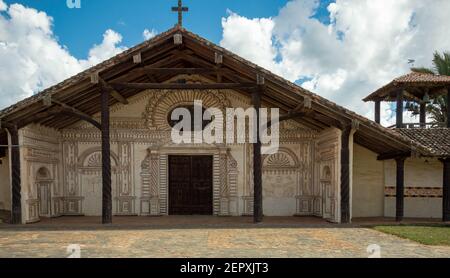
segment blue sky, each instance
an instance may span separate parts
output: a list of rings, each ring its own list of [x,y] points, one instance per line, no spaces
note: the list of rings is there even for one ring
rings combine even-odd
[[[409,59],[415,59],[415,66],[430,66],[433,52],[450,51],[450,36],[442,35],[448,33],[446,22],[450,8],[450,0],[215,0],[182,0],[191,9],[185,16],[184,26],[193,32],[315,93],[368,117],[373,117],[373,105],[360,102],[364,97],[393,79],[410,71]],[[81,9],[68,9],[66,0],[0,0],[0,107],[4,107],[57,83],[118,53],[143,41],[143,30],[162,32],[174,26],[178,14],[171,12],[171,7],[177,5],[177,0],[81,0]],[[384,121],[389,124],[391,120],[390,113],[385,113]],[[331,22],[328,8],[332,12],[333,22]]]
[[[81,0],[81,9],[69,9],[66,4],[66,0],[5,0],[6,4],[18,3],[45,12],[54,19],[53,31],[59,40],[60,44],[67,46],[71,53],[79,59],[86,58],[89,50],[94,43],[101,44],[103,32],[107,29],[112,29],[123,35],[123,44],[130,47],[142,41],[142,33],[144,29],[154,30],[161,32],[171,28],[176,22],[177,18],[176,14],[170,11],[171,7],[177,5],[177,0]],[[220,41],[222,35],[221,18],[227,16],[227,9],[249,18],[270,17],[276,16],[281,8],[289,1],[286,0],[184,0],[182,4],[187,6],[191,9],[184,17],[184,26],[190,30],[216,43]],[[333,0],[321,0],[321,7],[315,16],[322,21],[327,22],[328,18],[327,6]]]

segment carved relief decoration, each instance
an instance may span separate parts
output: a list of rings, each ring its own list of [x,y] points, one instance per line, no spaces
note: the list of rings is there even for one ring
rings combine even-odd
[[[279,199],[286,198],[294,198],[298,195],[299,189],[300,171],[302,166],[295,152],[289,148],[281,146],[278,152],[270,155],[263,156],[263,195],[267,198],[275,198]]]
[[[170,131],[171,129],[167,121],[168,117],[168,113],[178,106],[185,105],[192,105],[195,100],[202,100],[203,106],[206,108],[212,107],[221,109],[223,112],[230,104],[224,93],[218,90],[177,90],[173,91],[169,90],[152,90],[146,93],[152,96],[148,99],[148,103],[142,116],[148,129],[162,131]]]
[[[160,176],[160,159],[158,150],[153,149],[149,148],[147,152],[147,156],[141,164],[141,174],[140,172],[141,180],[141,214],[148,215],[160,215],[160,190],[159,186]]]
[[[263,161],[263,172],[273,172],[277,173],[284,172],[293,172],[297,171],[300,165],[298,158],[294,152],[287,148],[281,148],[278,152],[274,154],[264,156]]]
[[[314,207],[315,213],[331,221],[336,222],[340,222],[340,214],[339,199],[340,193],[339,189],[340,181],[339,165],[340,153],[340,131],[334,129],[330,129],[323,132],[316,142],[316,160],[317,174],[318,172],[317,181],[314,190],[315,197],[314,202]]]

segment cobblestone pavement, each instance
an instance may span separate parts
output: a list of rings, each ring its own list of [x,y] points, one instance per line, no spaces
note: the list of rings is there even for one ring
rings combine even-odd
[[[68,227],[63,225],[57,226],[37,226],[30,228],[16,228],[9,226],[0,227],[0,257],[44,257],[59,258],[68,256],[67,246],[71,244],[80,244],[82,257],[130,257],[149,258],[156,257],[160,258],[169,257],[181,258],[202,257],[225,257],[229,258],[238,257],[248,258],[265,257],[368,257],[367,249],[368,245],[377,244],[381,247],[381,257],[450,257],[450,247],[438,246],[427,246],[366,228],[351,226],[337,226],[329,224],[299,225],[253,225],[243,223],[230,228],[216,226],[200,225],[188,226],[184,225],[162,226],[135,226],[125,227],[83,226]]]

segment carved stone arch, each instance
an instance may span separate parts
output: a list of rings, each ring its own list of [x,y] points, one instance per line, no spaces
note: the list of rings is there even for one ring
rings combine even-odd
[[[102,166],[102,162],[101,158],[102,152],[101,147],[96,147],[85,150],[79,157],[78,162],[78,166],[81,168],[100,168],[100,170]],[[115,168],[119,165],[119,159],[117,155],[112,150],[110,153],[112,167]]]
[[[167,121],[168,113],[178,106],[188,105],[192,105],[195,100],[201,100],[204,107],[207,108],[217,108],[223,111],[230,106],[230,103],[224,94],[218,90],[178,90],[174,91],[166,90],[155,90],[149,93],[154,94],[149,100],[143,115],[147,127],[152,130],[156,130],[169,131],[171,128]]]
[[[300,162],[296,154],[291,150],[289,148],[281,147],[278,152],[270,155],[265,155],[263,158],[263,170],[281,170],[286,169],[284,170],[293,169],[291,170],[297,169],[301,166]]]

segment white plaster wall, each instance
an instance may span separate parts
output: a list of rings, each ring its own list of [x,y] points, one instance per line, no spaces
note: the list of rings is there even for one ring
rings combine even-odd
[[[443,167],[441,162],[436,159],[414,158],[408,158],[405,162],[405,187],[442,187],[443,181]],[[406,196],[404,203],[404,217],[435,218],[442,218],[442,198],[407,198]],[[390,160],[385,162],[384,161],[385,177],[385,187],[395,187],[396,181],[396,166],[395,161]],[[385,216],[390,217],[395,217],[395,197],[385,197]]]
[[[353,153],[353,175],[352,198],[352,214],[354,218],[361,217],[378,217],[383,216],[384,208],[384,191],[383,162],[377,160],[377,154],[357,144],[354,144]]]
[[[404,217],[411,218],[436,218],[438,219],[442,218],[442,198],[405,198],[404,209]],[[396,207],[396,201],[394,197],[385,197],[385,205],[386,217],[395,217]]]
[[[6,154],[7,155],[0,160],[2,160],[2,164],[0,164],[0,210],[11,210],[11,190],[10,173],[9,158],[9,154],[7,150]]]

